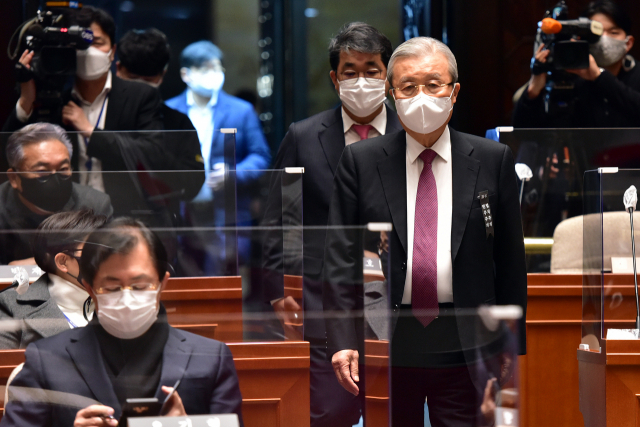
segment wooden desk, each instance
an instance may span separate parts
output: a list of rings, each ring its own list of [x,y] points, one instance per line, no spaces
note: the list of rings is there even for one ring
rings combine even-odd
[[[275,342],[273,343],[232,343],[228,344],[233,355],[243,398],[243,416],[246,427],[308,427],[310,422],[309,405],[309,342]],[[0,401],[4,408],[4,388],[8,377],[14,368],[24,361],[24,350],[2,350],[0,355]]]
[[[228,277],[171,278],[170,278],[166,289],[162,291],[161,300],[167,311],[169,323],[174,326],[188,325],[191,329],[184,328],[193,332],[193,328],[197,328],[201,325],[207,325],[209,331],[211,325],[216,325],[214,338],[208,334],[204,335],[224,342],[237,341],[242,341],[242,285],[240,276],[230,276]]]

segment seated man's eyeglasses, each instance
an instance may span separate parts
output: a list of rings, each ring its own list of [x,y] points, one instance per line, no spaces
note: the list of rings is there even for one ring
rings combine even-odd
[[[443,83],[436,81],[431,81],[423,85],[417,85],[409,82],[403,83],[398,87],[392,88],[396,97],[403,99],[415,97],[420,92],[421,88],[424,88],[426,95],[440,95],[449,93],[447,87],[456,84],[453,82],[447,83]]]
[[[117,284],[110,285],[106,285],[95,289],[96,294],[110,294],[120,292],[126,289],[133,291],[154,291],[158,289],[160,285],[159,283],[154,283],[150,282],[148,283],[134,283],[130,285],[125,285],[125,286]]]

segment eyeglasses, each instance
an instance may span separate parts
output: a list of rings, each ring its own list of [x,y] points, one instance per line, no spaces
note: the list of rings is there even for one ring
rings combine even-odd
[[[447,92],[446,87],[451,86],[455,84],[454,82],[446,83],[432,82],[422,85],[417,85],[409,83],[403,85],[399,87],[393,88],[395,96],[402,99],[411,98],[415,96],[420,92],[421,88],[425,88],[428,94],[433,95],[439,95],[443,94]]]
[[[128,289],[132,291],[154,291],[158,289],[160,285],[159,283],[136,283],[124,286],[118,285],[107,285],[101,288],[95,289],[96,294],[110,294],[123,291],[123,290]]]
[[[18,172],[21,176],[31,174],[37,175],[36,178],[39,181],[43,183],[47,182],[52,177],[57,174],[60,179],[65,181],[71,178],[72,174],[72,170],[66,170],[62,171],[54,171],[56,172],[48,171],[30,171]]]
[[[357,79],[361,77],[367,80],[382,80],[386,77],[382,71],[378,69],[373,68],[363,72],[357,72],[353,70],[346,70],[339,73],[340,81],[352,80]]]

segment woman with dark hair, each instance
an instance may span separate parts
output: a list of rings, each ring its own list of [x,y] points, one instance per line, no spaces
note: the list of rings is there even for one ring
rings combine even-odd
[[[76,211],[62,212],[50,216],[39,225],[33,240],[33,252],[36,263],[45,273],[22,294],[18,294],[13,285],[0,292],[0,349],[26,348],[28,344],[41,338],[51,336],[70,328],[86,326],[92,315],[88,302],[89,296],[80,282],[78,262],[87,236],[94,230],[106,223],[107,219],[104,215],[96,215],[89,209]]]

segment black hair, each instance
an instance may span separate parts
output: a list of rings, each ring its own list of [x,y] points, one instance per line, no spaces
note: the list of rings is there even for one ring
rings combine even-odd
[[[380,54],[382,62],[386,68],[393,51],[392,44],[386,36],[372,26],[362,22],[352,22],[345,25],[341,28],[336,36],[331,39],[329,46],[329,59],[332,70],[337,71],[340,59],[340,53],[343,51],[348,52],[352,50],[359,52],[373,54]]]
[[[32,252],[37,265],[45,272],[55,274],[57,269],[55,262],[55,256],[59,253],[67,251],[72,251],[94,230],[104,225],[107,221],[107,217],[103,215],[95,215],[92,209],[81,209],[83,210],[62,212],[54,214],[45,219],[38,227],[32,242]]]
[[[148,248],[160,281],[163,279],[167,271],[168,264],[166,251],[162,242],[156,234],[150,230],[141,221],[127,217],[120,217],[108,223],[90,234],[85,243],[80,261],[80,273],[83,279],[91,286],[100,267],[108,258],[115,254],[128,255],[137,245],[141,238]]]
[[[628,35],[630,34],[632,25],[629,16],[622,8],[622,7],[610,0],[598,0],[596,1],[592,1],[583,12],[581,16],[589,18],[598,13],[606,15],[620,28]]]
[[[89,6],[85,6],[77,12],[75,16],[75,20],[78,25],[89,28],[92,23],[96,23],[110,39],[111,46],[115,45],[116,29],[116,25],[114,19],[109,13],[102,9]]]
[[[195,42],[189,45],[181,52],[180,61],[180,66],[184,68],[189,68],[193,67],[200,68],[204,63],[218,58],[222,63],[223,53],[219,48],[211,42],[206,40],[200,40],[202,41]]]
[[[141,76],[157,76],[163,74],[170,60],[170,48],[165,34],[154,28],[150,28],[146,30],[130,30],[118,41],[118,57],[121,65],[125,67],[129,72]]]

